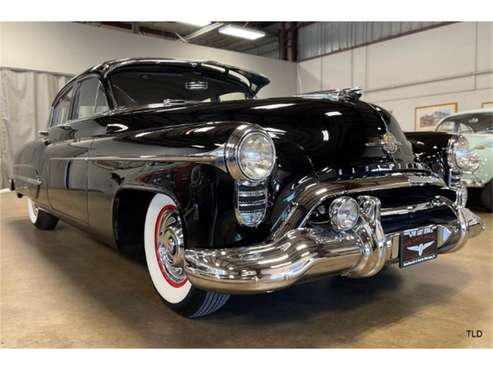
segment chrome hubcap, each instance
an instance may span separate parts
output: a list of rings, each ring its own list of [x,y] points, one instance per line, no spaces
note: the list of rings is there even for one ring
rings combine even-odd
[[[156,256],[161,269],[165,278],[172,284],[180,284],[186,282],[186,277],[183,266],[184,258],[184,241],[182,225],[178,213],[175,208],[164,211],[158,221],[156,236]]]

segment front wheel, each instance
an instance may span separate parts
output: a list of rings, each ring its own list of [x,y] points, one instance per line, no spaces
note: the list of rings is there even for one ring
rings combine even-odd
[[[58,222],[58,218],[52,215],[41,209],[37,206],[35,202],[28,198],[27,201],[28,212],[31,223],[39,229],[42,230],[51,230],[55,228]]]
[[[147,211],[144,232],[144,240],[146,259],[150,276],[155,288],[166,304],[182,315],[193,318],[207,315],[219,309],[227,302],[229,295],[219,293],[203,291],[192,286],[184,271],[184,251],[185,243],[184,232],[180,214],[175,203],[169,196],[162,194],[156,194],[151,201]]]

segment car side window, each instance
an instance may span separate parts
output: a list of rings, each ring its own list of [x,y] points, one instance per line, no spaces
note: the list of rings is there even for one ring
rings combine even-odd
[[[100,81],[98,81],[98,88],[96,100],[95,112],[96,114],[103,113],[109,110],[109,107],[104,88]]]
[[[454,133],[455,131],[455,122],[453,121],[444,121],[443,123],[438,126],[437,131],[449,133]]]
[[[76,95],[72,118],[75,119],[82,119],[91,116],[95,114],[104,112],[108,110],[108,105],[104,91],[104,90],[98,78],[90,78],[82,81],[79,85]]]
[[[71,89],[68,91],[61,97],[53,108],[51,121],[50,126],[53,126],[65,123],[69,118],[70,108],[73,96],[73,88],[69,88]]]
[[[468,125],[461,122],[459,125],[459,133],[463,134],[464,133],[474,133],[474,130]]]

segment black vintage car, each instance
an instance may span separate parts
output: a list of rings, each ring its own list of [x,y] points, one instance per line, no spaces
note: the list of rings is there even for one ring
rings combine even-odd
[[[434,259],[439,255],[457,250],[483,229],[481,219],[465,207],[467,191],[461,184],[461,174],[476,167],[464,138],[444,133],[417,133],[406,136],[390,113],[379,107],[359,100],[361,94],[357,89],[331,90],[294,97],[255,99],[256,93],[270,81],[262,75],[214,62],[161,59],[127,59],[107,62],[94,67],[71,80],[54,99],[47,129],[38,138],[21,149],[16,159],[11,189],[28,198],[29,217],[35,226],[46,231],[55,227],[59,218],[81,228],[129,254],[143,252],[152,282],[165,303],[188,318],[209,314],[224,305],[230,294],[270,293],[307,279],[336,274],[356,279],[375,275],[388,263],[405,267]]]

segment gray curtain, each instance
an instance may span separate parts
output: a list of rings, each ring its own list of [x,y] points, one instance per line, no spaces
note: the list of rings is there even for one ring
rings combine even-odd
[[[35,71],[15,70],[7,68],[0,68],[0,188],[8,187],[8,180],[11,174],[14,155],[25,143],[36,138],[38,131],[46,127],[51,103],[56,94],[71,77],[66,75]]]

